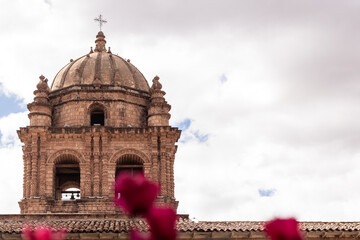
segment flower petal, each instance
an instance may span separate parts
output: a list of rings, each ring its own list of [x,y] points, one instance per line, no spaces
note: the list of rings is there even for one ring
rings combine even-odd
[[[285,219],[281,219],[277,218],[273,220],[268,222],[265,226],[264,230],[271,239],[272,240],[301,240],[302,238],[300,232],[298,228],[298,222],[293,218]]]
[[[115,201],[116,206],[121,207],[124,211],[134,215],[139,214],[144,214],[148,212],[152,205],[159,191],[159,187],[155,184],[149,181],[145,178],[143,174],[139,174],[132,176],[128,173],[120,173],[117,178],[115,184]]]
[[[176,219],[176,215],[175,211],[171,208],[152,208],[149,213],[146,217],[150,226],[151,236],[151,240],[175,240],[176,238],[176,232],[175,227]]]

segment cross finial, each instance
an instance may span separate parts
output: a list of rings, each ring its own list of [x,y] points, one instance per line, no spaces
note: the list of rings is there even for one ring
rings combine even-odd
[[[104,19],[103,19],[101,14],[100,13],[99,17],[94,19],[94,21],[98,21],[99,22],[100,32],[103,24],[103,23],[107,23],[108,22]]]

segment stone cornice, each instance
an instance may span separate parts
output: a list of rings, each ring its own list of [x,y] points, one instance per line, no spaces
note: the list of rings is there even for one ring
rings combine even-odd
[[[150,94],[148,92],[139,90],[137,89],[124,86],[119,86],[115,87],[111,85],[101,85],[101,89],[95,89],[92,84],[87,85],[81,84],[77,84],[79,85],[74,85],[59,89],[60,90],[55,90],[50,93],[49,96],[50,99],[55,97],[58,96],[74,92],[104,92],[102,93],[109,92],[119,92],[139,97],[146,98],[150,98]]]
[[[82,98],[80,99],[72,99],[62,100],[61,102],[53,104],[52,106],[57,106],[65,104],[71,102],[80,102],[84,101],[95,102],[117,102],[122,102],[136,105],[144,107],[148,105],[145,105],[129,101],[127,101],[123,99],[118,99],[100,98],[101,99],[95,98]]]
[[[27,115],[30,117],[34,115],[40,115],[47,116],[51,118],[51,115],[46,113],[40,112],[31,112]]]
[[[146,135],[154,133],[161,133],[175,136],[175,142],[177,142],[180,137],[181,132],[178,128],[169,126],[161,126],[141,128],[121,128],[102,126],[96,126],[88,127],[84,126],[78,127],[53,127],[33,126],[29,126],[24,128],[20,128],[18,131],[18,135],[31,134],[32,132],[36,133],[43,132],[51,134],[63,134],[61,135],[70,134],[80,134],[78,135],[87,134],[93,134],[106,135],[110,136],[119,134],[131,136],[134,135]]]

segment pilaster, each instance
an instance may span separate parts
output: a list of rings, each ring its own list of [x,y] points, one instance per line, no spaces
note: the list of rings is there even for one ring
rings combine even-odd
[[[24,191],[23,196],[24,194],[24,198],[28,198],[30,197],[31,179],[31,173],[32,173],[31,169],[32,161],[32,157],[30,152],[26,152],[25,154],[24,152],[24,184],[23,182]]]
[[[30,196],[28,197],[32,198],[35,196],[37,196],[37,191],[38,167],[38,158],[37,160],[38,155],[37,152],[32,152],[31,155],[31,167],[32,165],[31,171],[31,175]]]
[[[40,183],[38,187],[39,189],[39,196],[44,197],[45,197],[46,193],[45,195],[46,190],[45,188],[48,183],[47,184],[46,173],[46,162],[47,156],[46,152],[41,152],[40,157],[40,164],[39,175],[39,179]]]
[[[91,171],[90,162],[91,154],[92,153],[88,152],[83,153],[83,154],[85,158],[85,162],[80,170],[81,174],[82,186],[81,192],[82,190],[82,197],[85,198],[92,196],[91,187],[92,178],[91,175]]]

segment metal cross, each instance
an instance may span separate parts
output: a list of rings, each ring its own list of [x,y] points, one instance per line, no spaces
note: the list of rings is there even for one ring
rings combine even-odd
[[[99,17],[94,19],[94,21],[98,21],[99,22],[100,30],[100,32],[103,24],[103,23],[107,23],[108,22],[104,19],[103,19],[101,14],[100,13]]]

